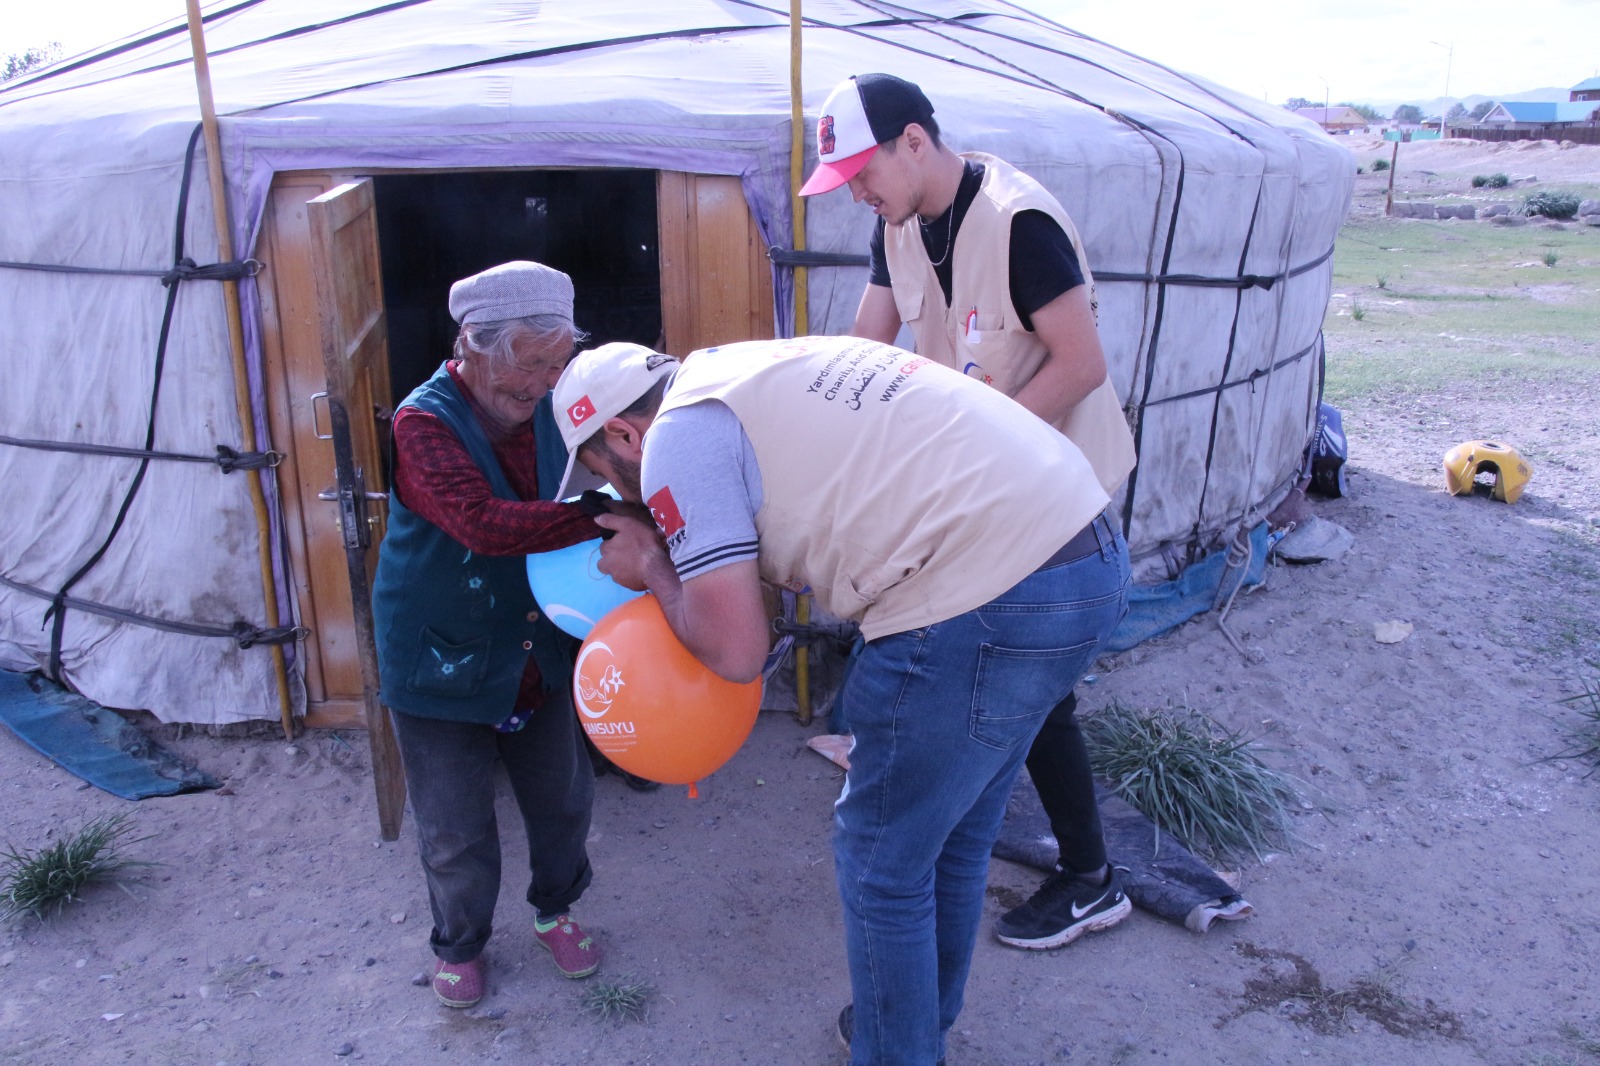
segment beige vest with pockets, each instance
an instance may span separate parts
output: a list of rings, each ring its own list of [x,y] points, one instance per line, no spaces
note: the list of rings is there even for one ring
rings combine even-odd
[[[1009,292],[1009,247],[1012,217],[1022,210],[1039,210],[1055,220],[1070,239],[1093,304],[1094,284],[1075,225],[1053,196],[1029,176],[996,157],[982,153],[962,153],[962,158],[983,164],[985,170],[978,193],[962,222],[953,249],[951,306],[945,304],[942,288],[926,251],[915,215],[898,226],[885,226],[885,253],[899,317],[911,328],[919,354],[988,383],[1012,397],[1034,376],[1048,352],[1038,336],[1022,327]],[[1105,492],[1116,492],[1136,463],[1133,439],[1109,377],[1054,425],[1087,455]]]
[[[761,474],[764,500],[754,519],[760,539],[759,570],[764,580],[793,589],[810,585],[821,606],[836,617],[858,621],[867,640],[919,628],[980,607],[1019,582],[1092,520],[1109,501],[1078,447],[993,389],[896,347],[851,337],[807,337],[738,343],[695,352],[683,362],[663,402],[662,411],[714,398],[731,407],[752,443]]]

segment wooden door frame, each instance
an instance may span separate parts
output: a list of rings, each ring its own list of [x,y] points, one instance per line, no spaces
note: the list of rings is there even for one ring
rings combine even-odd
[[[526,171],[522,167],[424,171],[391,168],[357,171],[286,171],[273,175],[257,255],[265,266],[255,281],[260,302],[265,390],[272,438],[286,454],[277,478],[297,620],[315,635],[299,645],[305,690],[304,724],[309,728],[365,728],[364,703],[353,694],[329,695],[349,666],[324,661],[322,640],[349,642],[350,606],[342,603],[345,564],[338,546],[334,507],[316,500],[317,493],[330,487],[334,460],[325,411],[311,396],[326,389],[318,328],[321,313],[309,265],[309,227],[304,216],[304,203],[347,181],[367,176]],[[773,336],[771,267],[737,177],[656,171],[664,348],[678,356],[711,343]]]

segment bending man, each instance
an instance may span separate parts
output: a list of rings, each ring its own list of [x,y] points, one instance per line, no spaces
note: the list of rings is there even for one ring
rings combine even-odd
[[[655,593],[677,637],[703,662],[725,678],[746,681],[759,676],[770,640],[760,583],[811,587],[824,609],[860,624],[867,644],[841,696],[856,730],[850,770],[836,809],[834,848],[853,998],[838,1020],[855,1064],[934,1066],[959,1011],[982,907],[990,851],[1015,777],[1038,727],[1072,688],[1126,608],[1126,546],[1102,513],[1108,499],[1078,448],[998,392],[901,349],[852,337],[733,344],[696,353],[683,364],[632,345],[607,345],[576,357],[554,389],[555,414],[575,461],[651,510],[657,527],[616,514],[595,521],[618,532],[604,548],[602,567],[621,583]]]

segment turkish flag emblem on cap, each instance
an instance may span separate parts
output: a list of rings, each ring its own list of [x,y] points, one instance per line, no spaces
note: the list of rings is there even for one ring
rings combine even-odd
[[[663,488],[646,501],[654,519],[663,536],[669,538],[686,526],[669,486]]]
[[[589,397],[585,395],[567,408],[567,413],[574,426],[580,425],[595,414],[596,410]]]

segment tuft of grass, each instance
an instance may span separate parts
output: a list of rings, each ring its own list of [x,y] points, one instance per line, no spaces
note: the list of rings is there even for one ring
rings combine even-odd
[[[1373,161],[1370,168],[1374,172],[1379,172],[1386,171],[1391,168],[1388,160],[1380,158]]]
[[[1577,1049],[1591,1056],[1600,1057],[1600,1037],[1592,1036],[1571,1022],[1563,1022],[1559,1030],[1562,1036]]]
[[[582,1011],[598,1022],[620,1023],[626,1021],[642,1021],[647,1019],[650,1001],[655,990],[649,982],[626,975],[613,978],[593,981],[584,991],[581,1004]]]
[[[1389,274],[1381,273],[1376,276],[1376,281],[1377,287],[1381,290],[1387,289],[1389,280]]]
[[[1552,268],[1556,265],[1560,258],[1559,254],[1553,250],[1548,250],[1543,253],[1542,260],[1545,265]]]
[[[119,881],[128,869],[153,864],[124,858],[119,847],[148,838],[129,838],[132,829],[127,813],[97,817],[69,836],[36,851],[19,850],[12,844],[0,853],[0,918],[6,919],[25,914],[42,920],[60,912],[69,903],[78,900],[86,887],[94,883]]]
[[[1496,173],[1491,175],[1475,175],[1471,180],[1472,187],[1477,188],[1487,187],[1492,188],[1506,188],[1510,183],[1509,176],[1503,173]]]
[[[1169,832],[1191,849],[1222,862],[1235,862],[1251,853],[1260,861],[1264,851],[1289,848],[1295,838],[1290,822],[1291,810],[1302,805],[1300,782],[1263,764],[1252,750],[1252,740],[1191,709],[1140,712],[1115,703],[1082,721],[1094,772],[1110,781],[1114,790],[1153,821],[1159,830]]]
[[[1541,191],[1529,195],[1525,200],[1523,206],[1523,214],[1530,216],[1541,216],[1553,219],[1569,219],[1576,216],[1581,203],[1578,197],[1569,193],[1554,191]]]
[[[1366,311],[1363,305],[1358,301],[1352,301],[1351,316],[1356,321],[1362,321],[1366,315]]]
[[[1600,767],[1600,663],[1589,663],[1596,673],[1578,677],[1579,693],[1556,701],[1576,712],[1576,720],[1557,722],[1567,744],[1562,750],[1548,757],[1546,761],[1569,759],[1587,762],[1591,766],[1585,777],[1593,775]]]

